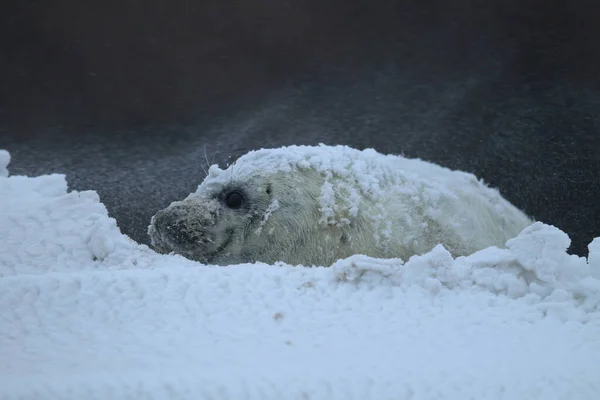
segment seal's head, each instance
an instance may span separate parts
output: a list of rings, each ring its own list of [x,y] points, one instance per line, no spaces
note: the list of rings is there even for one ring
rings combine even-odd
[[[225,170],[212,165],[208,175],[195,192],[183,200],[174,202],[153,216],[148,231],[152,244],[157,251],[165,253],[173,252],[204,263],[220,265],[258,261],[267,262],[285,261],[290,262],[304,260],[293,257],[304,245],[311,236],[311,232],[316,229],[320,211],[319,195],[323,180],[317,172],[298,174],[294,173],[288,168],[269,168],[246,159],[241,159]]]

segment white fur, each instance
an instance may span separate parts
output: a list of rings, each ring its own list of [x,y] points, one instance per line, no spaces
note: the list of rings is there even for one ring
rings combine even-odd
[[[340,259],[355,254],[386,258],[396,257],[406,260],[412,255],[424,253],[441,243],[455,256],[469,254],[489,246],[502,246],[533,221],[502,197],[497,190],[490,188],[471,174],[452,170],[421,160],[381,154],[371,149],[361,151],[344,146],[294,146],[254,151],[246,154],[225,170],[212,165],[208,175],[195,192],[183,201],[170,205],[189,208],[190,229],[204,230],[212,243],[181,251],[174,245],[166,246],[158,240],[150,227],[153,244],[165,251],[174,251],[194,259],[221,265],[256,261],[328,266]],[[229,210],[215,195],[227,188],[242,188],[248,195],[250,208],[245,210]],[[216,255],[215,250],[225,240],[226,232],[233,232],[231,243]]]

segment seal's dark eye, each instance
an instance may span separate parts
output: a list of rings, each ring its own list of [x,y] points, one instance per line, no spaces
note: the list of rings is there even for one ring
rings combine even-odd
[[[224,201],[227,207],[231,208],[232,209],[237,209],[241,207],[245,202],[245,198],[243,194],[237,191],[233,191],[228,193],[225,197]]]

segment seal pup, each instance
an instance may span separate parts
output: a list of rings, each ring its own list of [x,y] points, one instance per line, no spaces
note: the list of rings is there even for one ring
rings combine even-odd
[[[489,187],[470,173],[453,170],[422,160],[378,153],[373,149],[359,150],[342,145],[334,146],[314,146],[294,146],[250,151],[224,170],[215,165],[211,166],[206,177],[194,193],[180,201],[175,201],[152,217],[148,231],[153,247],[163,253],[173,252],[206,264],[225,265],[258,262],[273,263],[279,261],[294,265],[329,266],[339,259],[358,254],[382,258],[400,258],[406,261],[411,255],[422,254],[441,243],[454,256],[467,255],[489,246],[501,246],[534,221],[502,197],[498,190]]]

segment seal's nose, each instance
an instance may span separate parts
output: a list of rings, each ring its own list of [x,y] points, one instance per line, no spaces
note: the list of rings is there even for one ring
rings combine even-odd
[[[175,244],[182,245],[188,245],[197,244],[201,238],[199,233],[190,228],[189,221],[182,209],[178,208],[174,208],[169,210],[165,209],[158,212],[154,217],[154,227],[159,236]]]

